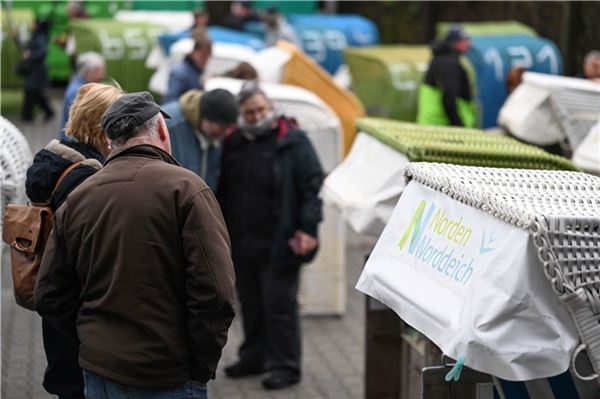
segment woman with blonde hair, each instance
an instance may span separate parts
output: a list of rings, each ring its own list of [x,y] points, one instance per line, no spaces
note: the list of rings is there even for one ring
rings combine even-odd
[[[76,141],[61,141],[54,139],[43,149],[36,154],[32,166],[27,170],[26,193],[31,201],[37,203],[47,203],[53,210],[57,210],[71,191],[101,168],[105,158],[110,152],[109,141],[100,124],[101,117],[107,108],[123,94],[121,90],[113,86],[96,83],[89,83],[80,88],[70,109],[68,122],[65,129],[66,135],[72,138]],[[52,394],[58,395],[59,399],[84,399],[84,383],[81,370],[78,363],[79,344],[76,331],[76,315],[66,308],[62,323],[68,324],[73,336],[66,337],[43,318],[42,327],[43,339],[48,365],[45,372],[43,384],[45,389]]]

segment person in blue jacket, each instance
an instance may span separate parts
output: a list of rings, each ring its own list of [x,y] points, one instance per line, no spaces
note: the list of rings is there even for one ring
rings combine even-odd
[[[62,127],[59,135],[61,140],[67,139],[64,129],[68,120],[70,108],[81,86],[87,83],[99,83],[103,81],[106,75],[106,62],[103,56],[98,53],[90,51],[80,54],[77,60],[77,73],[71,79],[65,92],[65,96],[63,108]]]
[[[190,90],[203,90],[203,84],[202,80],[204,71],[212,52],[212,42],[209,35],[200,28],[191,33],[194,40],[194,49],[182,61],[172,66],[169,76],[167,92],[162,100],[163,104],[177,100],[184,93]]]
[[[198,90],[192,90],[185,93],[179,100],[164,104],[163,109],[173,117],[166,121],[171,138],[172,155],[184,167],[198,174],[215,193],[221,170],[221,139],[234,129],[239,114],[237,101],[231,93],[222,89],[216,89],[205,93]]]

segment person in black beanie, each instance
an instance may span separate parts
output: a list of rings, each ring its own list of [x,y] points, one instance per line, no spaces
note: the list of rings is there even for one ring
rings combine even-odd
[[[237,102],[231,93],[222,89],[216,89],[205,93],[198,90],[190,90],[180,97],[178,101],[173,101],[164,105],[163,109],[173,117],[165,122],[171,134],[171,143],[173,155],[182,166],[198,174],[215,193],[220,174],[221,140],[235,128],[239,112]]]

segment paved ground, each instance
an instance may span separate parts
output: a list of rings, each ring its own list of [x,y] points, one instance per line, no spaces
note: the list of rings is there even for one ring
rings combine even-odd
[[[303,319],[303,359],[304,379],[297,387],[274,393],[266,392],[260,388],[260,377],[238,380],[231,380],[224,377],[222,367],[236,359],[236,349],[242,337],[240,320],[236,319],[230,331],[230,337],[222,358],[216,380],[209,383],[210,399],[225,398],[229,399],[246,398],[301,398],[306,399],[329,398],[362,398],[364,389],[363,373],[364,369],[364,297],[353,288],[359,276],[364,255],[368,250],[370,243],[350,234],[347,256],[347,311],[344,317],[307,317]],[[12,284],[5,250],[1,265],[2,271],[1,344],[1,398],[6,399],[36,399],[49,398],[41,386],[45,361],[41,340],[41,319],[35,314],[16,306],[12,297]],[[40,119],[32,124],[23,124],[13,117],[8,117],[24,131],[34,152],[43,147],[58,131],[59,120],[43,125]],[[60,109],[60,99],[57,94],[54,103],[56,111]]]

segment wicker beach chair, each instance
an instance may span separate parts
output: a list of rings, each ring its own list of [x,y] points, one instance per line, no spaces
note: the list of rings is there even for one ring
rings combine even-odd
[[[484,168],[432,163],[413,163],[406,168],[407,180],[414,180],[459,201],[527,231],[537,250],[541,267],[553,290],[568,310],[578,331],[581,342],[572,353],[572,365],[582,352],[586,352],[594,372],[584,376],[574,367],[572,371],[580,378],[586,380],[599,380],[600,370],[600,178],[586,174],[573,172]]]
[[[1,211],[0,228],[2,227],[6,205],[10,203],[25,203],[27,200],[24,183],[26,178],[26,172],[32,161],[32,154],[26,139],[19,129],[4,117],[0,116],[0,164],[2,173],[1,178]]]

